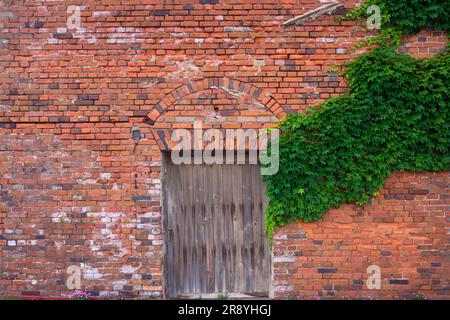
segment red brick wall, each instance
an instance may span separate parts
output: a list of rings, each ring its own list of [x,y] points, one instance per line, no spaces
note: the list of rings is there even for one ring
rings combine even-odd
[[[73,0],[69,5],[81,5],[81,23],[78,29],[67,29],[67,1],[8,1],[0,1],[0,295],[13,296],[22,295],[59,296],[66,291],[67,267],[73,265],[83,266],[82,288],[106,296],[120,293],[140,297],[163,297],[162,238],[160,196],[160,153],[164,144],[158,130],[190,126],[193,120],[201,120],[219,128],[266,126],[276,118],[291,112],[302,112],[310,105],[340,94],[346,89],[344,80],[329,70],[359,54],[350,48],[368,35],[356,22],[338,22],[344,11],[323,16],[302,26],[283,27],[281,22],[321,5],[319,0],[296,1],[230,0],[175,1]],[[322,223],[310,225],[292,225],[280,230],[274,243],[274,296],[311,296],[331,291],[348,292],[345,276],[350,268],[361,278],[366,261],[342,263],[343,251],[326,244],[302,247],[298,234],[304,231],[309,239],[326,235],[342,235],[339,230],[347,225],[335,219],[352,219],[356,230],[370,232],[373,223],[380,223],[376,218],[359,221],[356,216],[336,218],[344,211],[330,212]],[[413,232],[405,233],[399,231],[383,251],[412,252],[407,266],[392,263],[391,269],[380,261],[387,278],[408,278],[408,285],[387,286],[373,295],[395,296],[398,292],[419,289],[444,297],[448,279],[445,262],[448,252],[432,241],[434,251],[404,246],[418,246]],[[448,241],[447,233],[441,233],[447,226],[432,208],[421,204],[419,211],[427,216],[412,216],[415,228],[433,241]],[[428,30],[410,38],[404,49],[418,56],[429,56],[444,48],[447,41],[446,35]],[[404,205],[382,204],[372,215],[396,215],[389,224],[393,230],[402,230],[404,215],[415,215],[408,208],[434,193],[396,200]],[[446,183],[436,201],[445,205],[448,183],[444,176],[425,175],[408,183],[430,184],[429,189],[436,183]],[[286,283],[286,274],[301,272],[304,268],[321,277],[336,278],[337,283],[305,277],[307,284],[292,275]],[[349,237],[347,241],[364,255],[366,250],[362,243],[372,246],[376,238],[357,239]],[[320,266],[317,261],[288,257],[295,251],[304,256],[337,256]],[[133,126],[140,128],[143,138],[136,146],[131,134]],[[334,267],[337,273],[318,273],[312,269]],[[294,262],[282,263],[277,259],[286,256]],[[404,186],[386,187],[391,193]],[[345,1],[348,8],[354,7],[356,1]],[[314,234],[308,231],[321,226]]]
[[[323,220],[313,223],[297,223],[288,225],[276,231],[273,243],[274,296],[282,298],[304,298],[308,299],[325,298],[406,298],[419,293],[429,298],[450,298],[449,226],[450,198],[450,175],[446,173],[399,173],[391,176],[386,182],[380,196],[374,198],[372,204],[364,206],[348,205],[328,211]],[[368,277],[367,268],[372,265],[379,266],[381,273],[381,289],[369,289],[366,284]]]

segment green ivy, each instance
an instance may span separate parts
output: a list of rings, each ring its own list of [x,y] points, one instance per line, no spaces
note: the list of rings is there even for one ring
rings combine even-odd
[[[400,54],[392,46],[384,45],[358,57],[345,68],[344,72],[350,89],[340,97],[329,99],[317,108],[311,109],[305,114],[290,115],[280,123],[279,172],[271,176],[264,176],[269,202],[266,213],[266,225],[271,234],[276,227],[295,220],[312,221],[318,219],[331,208],[336,208],[345,203],[366,204],[375,195],[389,175],[396,171],[441,171],[450,169],[450,119],[449,100],[450,55],[448,50],[429,59],[417,59],[405,54]]]
[[[396,45],[400,44],[402,35],[417,33],[421,29],[427,27],[432,27],[438,31],[450,31],[450,6],[448,1],[438,0],[366,0],[363,4],[357,7],[343,18],[346,19],[356,20],[363,17],[368,18],[367,9],[374,4],[380,8],[381,18],[381,29],[378,35],[360,44],[360,46],[368,44],[381,44],[390,42]]]
[[[441,171],[450,169],[450,143],[449,92],[450,56],[448,50],[429,59],[417,59],[405,54],[398,53],[395,49],[401,42],[402,34],[415,33],[425,26],[449,32],[450,28],[450,18],[448,2],[435,0],[366,0],[363,4],[346,15],[345,19],[358,19],[366,16],[368,7],[376,4],[381,10],[381,29],[378,35],[359,45],[380,44],[378,48],[362,55],[346,66],[344,73],[349,85],[349,90],[340,97],[330,99],[306,114],[292,115],[280,122],[279,172],[271,176],[264,176],[269,202],[266,213],[266,225],[271,235],[275,227],[297,220],[312,221],[319,219],[331,208],[336,208],[345,203],[366,204],[377,195],[386,178],[395,171]]]

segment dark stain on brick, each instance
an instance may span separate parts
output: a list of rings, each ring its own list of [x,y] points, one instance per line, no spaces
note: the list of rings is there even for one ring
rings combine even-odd
[[[308,93],[300,94],[300,97],[306,99],[318,99],[320,98],[320,94],[317,92],[310,92],[312,93]]]
[[[316,77],[308,76],[303,78],[304,82],[310,83],[311,82],[318,82],[320,78],[318,77]]]
[[[57,117],[57,122],[61,123],[66,122],[70,122],[70,117],[66,116],[59,116],[61,117]]]
[[[99,291],[89,291],[90,295],[94,297],[98,297],[100,295]],[[102,287],[101,285],[100,287]],[[97,289],[97,286],[96,287]]]
[[[29,84],[34,82],[35,81],[31,78],[17,78],[17,81],[20,83],[25,83]]]
[[[99,109],[97,110],[102,111],[108,111],[112,108],[111,107],[110,105],[101,105],[96,107]]]
[[[11,129],[15,129],[16,127],[16,123],[12,122],[0,122],[0,128]]]
[[[375,223],[392,223],[394,222],[394,218],[392,217],[374,217],[373,220]]]
[[[125,298],[133,298],[137,296],[137,293],[133,291],[121,291],[119,292],[120,296],[121,296]]]
[[[76,83],[71,83],[73,84],[68,84],[68,88],[71,89],[80,89],[80,84]]]
[[[152,275],[150,274],[143,274],[142,276],[142,280],[152,280]]]
[[[338,74],[336,72],[332,71],[333,72],[328,72],[328,77],[330,77],[330,81],[332,77],[334,79],[338,77]]]
[[[391,284],[405,285],[409,284],[409,280],[407,279],[390,279],[389,282]]]
[[[305,239],[307,238],[305,233],[293,233],[288,235],[288,239]]]
[[[99,99],[99,95],[97,94],[82,94],[77,96],[79,97],[77,98],[82,99],[97,100]]]
[[[364,282],[362,282],[364,281],[360,279],[356,279],[352,281],[353,285],[354,286],[358,287],[362,287]]]
[[[287,59],[284,61],[285,66],[294,66],[295,64],[295,60]]]
[[[405,195],[403,194],[385,194],[384,197],[384,199],[389,200],[404,200]],[[414,199],[414,196],[413,197]]]
[[[114,17],[125,17],[130,16],[131,12],[129,11],[119,11],[115,12],[111,15]]]
[[[40,296],[40,292],[38,291],[24,291],[20,294],[22,294],[22,296]]]
[[[319,268],[317,269],[318,273],[326,274],[331,273],[335,273],[337,272],[337,268]]]
[[[431,265],[431,267],[436,268],[440,267],[443,265],[439,262],[432,262]]]
[[[412,189],[414,190],[410,190],[409,193],[415,195],[425,195],[429,194],[430,190],[426,189]]]
[[[65,39],[72,39],[73,37],[74,36],[70,33],[53,33],[53,37],[56,39],[64,40]]]
[[[337,8],[333,13],[333,14],[340,15],[344,15],[348,13],[349,12],[347,8],[343,7],[339,8]]]
[[[200,4],[212,4],[210,5],[218,4],[219,2],[219,0],[200,0]]]
[[[95,101],[93,100],[92,100],[79,99],[74,102],[77,105],[94,105]]]
[[[150,11],[150,15],[155,16],[166,16],[170,15],[170,12],[168,10],[158,9],[159,10],[154,10]]]
[[[137,98],[140,100],[146,100],[148,97],[148,95],[143,93],[141,93],[137,95]]]
[[[44,100],[34,99],[32,101],[32,105],[35,106],[47,106],[49,105],[49,101],[48,100]]]
[[[291,114],[297,114],[298,112],[290,107],[291,106],[286,105],[284,107],[283,105],[283,110],[284,110],[286,114],[290,115]]]
[[[152,78],[138,77],[134,77],[133,79],[132,77],[132,82],[134,83],[138,83],[152,81]]]
[[[141,196],[132,196],[132,201],[136,201],[134,202],[141,201],[151,201],[153,197],[149,196],[139,195]]]
[[[148,113],[148,111],[144,110],[140,110],[136,111],[133,111],[133,116],[136,117],[145,117]]]
[[[428,268],[417,268],[417,272],[423,274],[429,273],[432,271]]]

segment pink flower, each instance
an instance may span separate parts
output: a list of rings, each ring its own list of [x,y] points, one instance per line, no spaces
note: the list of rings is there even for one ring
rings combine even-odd
[[[70,294],[72,299],[77,299],[81,300],[83,299],[87,300],[91,298],[91,294],[85,291],[81,290],[77,290]]]

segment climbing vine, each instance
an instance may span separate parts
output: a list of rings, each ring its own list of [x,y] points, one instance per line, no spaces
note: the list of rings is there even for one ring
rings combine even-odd
[[[380,44],[391,43],[395,45],[400,45],[402,34],[410,34],[417,33],[421,29],[427,27],[432,27],[438,31],[450,31],[450,7],[447,1],[437,0],[366,0],[363,4],[357,7],[346,15],[343,19],[350,20],[356,20],[362,18],[370,18],[376,11],[370,8],[376,6],[379,10],[381,20],[380,23],[380,31],[378,35],[365,41],[359,45],[362,46],[369,44]]]
[[[324,213],[345,203],[355,203],[360,205],[370,202],[371,197],[376,196],[388,176],[395,171],[441,171],[450,169],[450,117],[449,100],[450,55],[448,50],[428,59],[418,59],[398,52],[389,40],[378,47],[358,57],[343,69],[350,89],[338,98],[332,98],[303,114],[290,115],[279,123],[280,134],[279,145],[279,172],[271,176],[264,176],[269,202],[266,213],[266,225],[271,234],[274,228],[295,220],[313,221],[322,217]],[[404,10],[406,3],[423,8],[425,1],[412,1],[370,0],[367,2],[380,4],[385,11],[383,20],[392,22],[388,27],[397,32],[415,32],[419,27],[431,25],[448,30],[448,16],[436,16],[442,12],[448,13],[444,7],[444,2],[428,1],[425,10],[416,15]],[[364,9],[349,14],[356,18]]]

